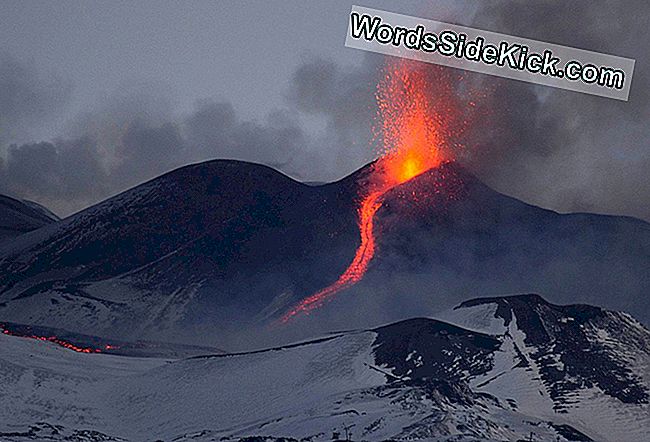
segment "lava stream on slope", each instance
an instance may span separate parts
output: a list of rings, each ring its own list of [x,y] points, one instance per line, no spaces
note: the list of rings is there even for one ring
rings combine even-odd
[[[302,300],[286,312],[279,320],[284,324],[301,314],[308,314],[325,303],[338,293],[360,281],[366,272],[376,250],[376,240],[374,228],[374,217],[381,206],[385,195],[393,188],[433,168],[440,166],[443,160],[442,147],[448,140],[450,118],[441,117],[440,113],[433,109],[434,106],[449,114],[452,102],[449,98],[449,88],[442,88],[447,93],[440,93],[432,102],[428,72],[419,65],[401,61],[387,66],[386,74],[378,85],[376,98],[378,106],[379,129],[383,143],[383,154],[373,167],[367,189],[363,192],[358,211],[358,223],[360,234],[360,242],[352,262],[335,282]]]
[[[17,330],[11,330],[4,324],[0,324],[0,332],[8,336],[12,336],[50,342],[67,349],[80,353],[100,353],[103,351],[98,348],[86,347],[78,346],[72,343],[59,338],[55,336],[43,336],[31,333],[24,333]],[[107,344],[105,349],[110,349],[113,347]]]

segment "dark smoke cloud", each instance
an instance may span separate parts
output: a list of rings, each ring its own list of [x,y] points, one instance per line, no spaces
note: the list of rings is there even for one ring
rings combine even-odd
[[[242,121],[230,102],[211,100],[199,102],[191,113],[179,116],[177,103],[167,86],[126,85],[117,96],[103,98],[97,106],[71,123],[59,141],[12,146],[0,164],[0,192],[36,199],[64,215],[180,165],[212,158],[236,158],[269,164],[301,179],[322,181],[337,179],[372,160],[377,151],[377,140],[373,138],[376,85],[385,59],[379,55],[358,53],[364,60],[356,67],[344,67],[320,58],[305,60],[292,75],[285,107],[269,115],[265,121]],[[462,5],[463,10],[472,12],[452,21],[484,29],[629,57],[637,60],[629,103],[428,65],[433,85],[440,74],[464,77],[457,85],[459,94],[473,88],[489,95],[482,104],[489,117],[473,120],[473,127],[464,136],[461,160],[496,189],[538,205],[562,211],[589,211],[632,215],[650,220],[650,164],[649,87],[650,49],[645,44],[649,31],[644,21],[650,14],[650,4],[641,1],[614,3],[540,1],[536,2],[489,1]],[[65,82],[36,81],[40,76],[19,70],[15,61],[2,70],[1,81],[31,98],[19,106],[14,99],[0,96],[0,103],[10,103],[0,111],[3,125],[17,128],[29,126],[26,122],[44,119],[66,102]]]
[[[490,185],[503,192],[542,206],[564,212],[585,211],[630,215],[650,220],[650,149],[650,126],[646,123],[650,116],[650,47],[644,44],[650,35],[646,20],[650,13],[650,4],[642,1],[612,3],[539,1],[535,2],[489,1],[461,6],[467,15],[454,21],[484,29],[637,59],[629,103],[473,73],[457,71],[435,66],[423,67],[429,71],[432,101],[437,93],[435,85],[442,75],[451,79],[459,96],[471,89],[485,93],[486,97],[478,102],[483,108],[470,119],[471,126],[458,141],[465,147],[458,155],[459,159]],[[377,149],[369,149],[372,138],[369,132],[375,112],[375,87],[384,58],[369,56],[358,69],[348,70],[323,60],[309,61],[295,72],[289,97],[299,110],[323,116],[328,123],[327,140],[335,140],[335,147],[328,150],[341,158],[369,160]]]
[[[288,94],[286,107],[270,113],[263,122],[241,120],[230,102],[214,100],[204,100],[197,102],[193,111],[185,115],[178,115],[176,101],[168,86],[143,83],[123,84],[116,93],[102,98],[95,108],[82,113],[68,124],[62,136],[54,141],[10,145],[0,163],[0,192],[39,201],[61,215],[66,215],[177,167],[190,163],[216,158],[230,158],[265,163],[304,180],[329,180],[341,177],[372,159],[368,145],[372,117],[377,59],[370,66],[345,73],[333,64],[318,59],[305,62],[297,71],[294,78],[296,85]],[[321,135],[308,135],[300,122],[301,115],[313,116],[324,122],[325,128]],[[318,94],[328,101],[317,101],[315,94],[310,101],[306,94],[327,82],[328,90]],[[36,108],[55,107],[47,97],[42,97]],[[324,65],[330,65],[330,76],[316,74]]]
[[[286,112],[278,111],[271,113],[264,124],[239,120],[231,103],[224,102],[205,101],[198,103],[195,111],[184,121],[183,126],[187,141],[192,150],[191,154],[195,160],[218,157],[256,161],[282,169],[286,168],[305,142],[305,136],[302,130]]]
[[[97,156],[94,142],[86,137],[74,140],[61,140],[53,142],[43,142],[9,146],[7,160],[3,164],[0,184],[7,193],[20,195],[24,198],[47,201],[62,208],[72,200],[81,204],[88,204],[106,195],[106,174]]]
[[[473,23],[475,27],[637,59],[629,103],[501,79],[483,79],[493,83],[496,89],[492,105],[502,128],[497,132],[485,132],[492,136],[476,139],[471,163],[482,177],[499,189],[534,203],[562,211],[590,211],[624,214],[650,219],[650,149],[650,128],[646,123],[650,115],[650,48],[645,43],[650,35],[646,20],[650,13],[650,4],[642,1],[625,2],[555,1],[519,2],[492,1],[482,3]]]
[[[384,58],[373,54],[359,54],[364,58],[360,67],[348,68],[341,67],[328,60],[317,58],[309,59],[303,62],[294,73],[291,80],[291,88],[287,93],[288,105],[303,114],[314,117],[323,123],[324,129],[321,134],[312,135],[308,149],[307,161],[296,166],[303,167],[303,174],[313,180],[325,181],[340,178],[374,159],[376,152],[373,141],[373,126],[376,113],[375,96],[377,83]],[[314,161],[320,165],[320,170],[313,170]]]
[[[472,88],[483,91],[489,96],[482,103],[486,117],[472,119],[473,125],[461,141],[465,147],[459,158],[483,179],[501,191],[539,205],[561,211],[587,211],[630,215],[650,220],[650,149],[650,127],[646,123],[650,115],[650,48],[642,43],[648,40],[650,31],[645,22],[650,13],[650,4],[642,1],[608,4],[585,1],[569,2],[544,1],[536,2],[491,1],[464,7],[472,13],[460,21],[479,28],[628,57],[637,59],[629,103],[477,74],[464,72],[460,83],[452,70],[429,65],[430,84],[435,84],[440,74],[453,76],[459,95]],[[374,88],[382,58],[370,58],[353,73],[324,61],[309,62],[296,72],[291,97],[301,110],[326,115],[331,139],[336,139],[341,149],[355,145],[346,141],[354,138],[357,143],[367,146],[371,137],[362,129],[371,126],[374,109]],[[373,150],[361,150],[369,158]]]
[[[204,100],[188,115],[175,116],[173,98],[161,87],[144,84],[122,88],[93,111],[84,113],[69,124],[64,137],[50,142],[15,144],[8,146],[5,157],[0,162],[0,192],[41,202],[59,214],[66,215],[182,165],[215,158],[230,158],[261,162],[279,168],[288,168],[305,142],[303,131],[285,111],[272,112],[263,123],[240,120],[229,102]]]

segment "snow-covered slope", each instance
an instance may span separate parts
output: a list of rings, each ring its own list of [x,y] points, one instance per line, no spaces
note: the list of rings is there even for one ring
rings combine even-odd
[[[123,193],[67,219],[22,236],[0,250],[0,320],[62,328],[81,333],[124,338],[126,334],[148,339],[180,337],[192,343],[194,336],[226,337],[262,330],[248,342],[266,338],[266,325],[279,317],[292,304],[335,281],[351,261],[359,241],[356,215],[359,192],[363,190],[370,165],[335,183],[309,187],[265,166],[235,161],[217,160],[184,167]],[[563,215],[526,204],[493,191],[457,164],[449,163],[421,175],[391,191],[376,216],[377,251],[363,280],[339,295],[336,300],[313,314],[307,329],[312,336],[329,330],[350,328],[350,324],[367,327],[449,308],[465,299],[467,293],[477,296],[533,291],[550,295],[555,303],[575,300],[633,312],[641,321],[650,321],[650,307],[641,301],[650,289],[650,224],[629,218],[581,214]]]
[[[44,207],[36,203],[29,201],[21,201],[4,195],[0,195],[0,244],[5,243],[14,238],[25,233],[39,228],[45,225],[58,221],[58,217]]]
[[[102,337],[85,335],[71,332],[61,329],[4,322],[0,322],[0,334],[28,338],[50,342],[77,352],[90,353],[99,353],[126,356],[172,358],[184,358],[208,353],[217,354],[222,354],[226,352],[216,347],[181,344],[166,342],[138,340],[130,341],[123,341]]]
[[[487,373],[472,380],[472,388],[476,391],[496,394],[505,399],[517,410],[549,419],[563,415],[569,422],[580,422],[596,440],[644,440],[650,429],[650,331],[628,314],[586,305],[553,305],[537,295],[518,295],[505,297],[473,299],[440,316],[471,330],[494,334],[502,341],[501,349],[495,353],[494,367]]]
[[[625,315],[582,306],[557,307],[533,298],[497,298],[496,303],[522,302],[545,317],[542,324],[527,321],[516,308],[508,321],[502,323],[501,334],[494,336],[431,319],[416,318],[374,329],[332,334],[321,339],[262,351],[225,355],[209,355],[173,361],[74,353],[48,343],[0,335],[0,394],[4,399],[0,414],[0,440],[44,440],[28,435],[49,434],[55,429],[64,435],[84,435],[85,440],[106,440],[110,437],[129,440],[224,441],[260,437],[318,441],[331,440],[333,430],[342,434],[347,425],[354,440],[513,441],[587,440],[621,442],[643,440],[650,425],[648,418],[648,383],[640,372],[649,355],[650,332]],[[562,342],[558,334],[548,334],[548,326],[555,320],[574,326],[593,338],[590,345],[573,345],[578,334]],[[571,362],[587,360],[597,353],[598,342],[607,348],[588,373],[582,370],[588,365]],[[483,317],[473,324],[482,323],[492,303],[459,307],[472,310]],[[547,378],[548,368],[563,363],[568,377]],[[533,330],[549,339],[533,341]],[[612,330],[606,338],[601,335],[609,326]],[[52,436],[53,440],[66,440],[61,436]]]

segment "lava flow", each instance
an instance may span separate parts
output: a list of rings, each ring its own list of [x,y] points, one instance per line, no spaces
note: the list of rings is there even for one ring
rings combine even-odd
[[[358,211],[358,224],[360,232],[360,244],[351,263],[341,276],[332,284],[304,299],[292,308],[280,319],[284,324],[299,314],[308,314],[338,293],[360,281],[366,272],[375,253],[376,245],[374,227],[374,216],[381,206],[386,193],[397,186],[432,168],[439,166],[442,160],[441,150],[443,133],[440,129],[440,120],[431,107],[431,101],[427,94],[427,81],[424,71],[406,62],[399,62],[386,68],[386,74],[378,86],[376,97],[378,106],[379,130],[383,144],[383,154],[375,164],[372,170],[368,188],[363,192]]]
[[[4,324],[0,324],[0,331],[6,335],[26,338],[50,342],[70,350],[81,353],[101,353],[101,350],[97,348],[84,347],[78,346],[70,342],[61,339],[55,336],[42,336],[29,333],[25,333],[10,329]],[[109,348],[110,346],[105,347]]]

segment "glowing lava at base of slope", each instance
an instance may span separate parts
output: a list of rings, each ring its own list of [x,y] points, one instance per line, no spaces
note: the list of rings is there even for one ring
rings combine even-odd
[[[331,285],[304,299],[292,308],[280,319],[284,324],[299,314],[308,314],[331,299],[334,295],[360,281],[365,273],[375,253],[374,218],[386,193],[395,187],[434,167],[438,167],[442,163],[440,121],[430,107],[431,98],[427,96],[427,84],[424,72],[408,64],[398,63],[388,67],[385,76],[378,86],[377,98],[384,155],[376,163],[372,172],[370,189],[363,198],[358,209],[358,222],[360,233],[360,244],[351,263],[341,276]]]
[[[351,263],[342,275],[331,285],[304,299],[290,310],[281,318],[281,322],[286,323],[295,316],[303,313],[307,314],[314,309],[319,307],[337,293],[361,280],[366,271],[375,251],[375,240],[373,231],[374,225],[374,215],[381,206],[382,202],[381,199],[385,192],[383,191],[376,191],[369,194],[362,202],[358,211],[361,242]]]
[[[102,350],[98,348],[86,347],[79,346],[54,336],[44,336],[10,329],[4,324],[0,324],[0,333],[10,336],[32,339],[40,341],[50,342],[67,349],[80,353],[102,353]],[[107,350],[117,348],[114,346],[106,344],[104,348]]]

